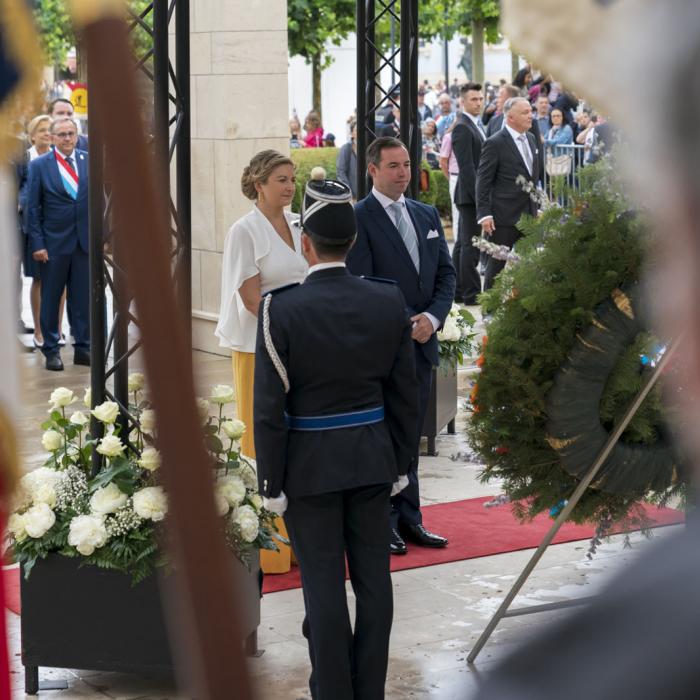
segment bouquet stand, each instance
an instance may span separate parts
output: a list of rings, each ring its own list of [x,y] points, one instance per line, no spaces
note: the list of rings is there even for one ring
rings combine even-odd
[[[152,672],[173,674],[175,666],[169,643],[157,577],[153,574],[134,586],[130,575],[93,566],[80,566],[81,559],[51,553],[46,559],[38,560],[28,580],[21,578],[21,642],[22,662],[25,668],[25,693],[33,695],[39,691],[39,667],[73,668],[137,673]],[[252,655],[257,653],[257,630],[260,620],[260,571],[256,560],[250,572],[232,555],[232,564],[239,569],[240,612],[246,652]]]
[[[457,412],[457,369],[455,364],[447,364],[441,362],[440,366],[433,369],[432,385],[425,418],[422,430],[422,435],[427,437],[427,455],[433,456],[437,455],[435,444],[436,436],[446,427],[449,434],[455,434],[455,419]]]

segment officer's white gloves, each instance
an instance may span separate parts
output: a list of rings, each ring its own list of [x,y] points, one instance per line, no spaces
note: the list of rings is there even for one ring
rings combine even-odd
[[[400,475],[397,482],[392,485],[391,496],[395,496],[409,485],[409,480],[407,475]]]
[[[288,500],[283,491],[280,491],[280,495],[278,497],[270,498],[263,497],[263,504],[264,508],[281,516],[284,514],[288,506]]]

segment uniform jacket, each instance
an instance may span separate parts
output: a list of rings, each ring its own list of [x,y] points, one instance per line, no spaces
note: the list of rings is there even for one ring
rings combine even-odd
[[[88,157],[86,152],[75,149],[73,155],[79,178],[78,194],[75,200],[67,193],[57,165],[54,150],[33,160],[29,165],[26,200],[27,214],[27,230],[32,251],[46,249],[50,255],[70,255],[78,244],[87,253],[89,245],[88,216]]]
[[[259,486],[262,495],[275,497],[283,490],[290,499],[371,485],[394,483],[400,474],[405,474],[413,457],[418,426],[418,393],[411,329],[402,294],[396,285],[359,279],[343,268],[332,268],[313,272],[303,284],[273,294],[269,311],[271,339],[288,374],[290,389],[287,394],[265,344],[262,305],[260,310],[256,353],[254,395],[254,424]],[[284,411],[293,416],[325,416],[374,408],[384,405],[385,421],[369,425],[313,432],[288,430]]]
[[[477,220],[489,215],[493,216],[497,232],[499,226],[515,226],[524,212],[536,216],[537,208],[530,196],[516,180],[521,176],[533,183],[536,179],[536,175],[539,171],[539,150],[531,133],[526,133],[533,159],[532,170],[534,178],[529,174],[519,150],[507,129],[503,129],[488,139],[484,145],[477,174],[476,188],[477,202]]]
[[[371,192],[366,198],[357,203],[355,210],[358,230],[356,243],[350,251],[347,260],[348,269],[354,274],[379,277],[394,280],[402,291],[411,316],[428,311],[442,324],[450,310],[454,297],[456,281],[456,274],[444,236],[438,212],[434,207],[406,198],[406,206],[418,236],[420,256],[420,275],[416,270],[400,234],[387,213]],[[427,359],[436,367],[439,361],[437,337],[434,333],[428,342],[419,346]]]

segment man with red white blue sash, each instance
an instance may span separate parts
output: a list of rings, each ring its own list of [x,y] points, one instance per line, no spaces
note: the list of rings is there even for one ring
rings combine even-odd
[[[74,364],[90,365],[88,221],[88,153],[75,149],[78,132],[76,123],[72,119],[64,118],[53,122],[51,128],[55,147],[51,152],[32,161],[29,166],[28,183],[28,228],[34,259],[41,263],[41,326],[44,342],[42,349],[48,370],[59,371],[64,369],[59,350],[58,308],[63,289],[67,287],[68,311],[75,343]]]

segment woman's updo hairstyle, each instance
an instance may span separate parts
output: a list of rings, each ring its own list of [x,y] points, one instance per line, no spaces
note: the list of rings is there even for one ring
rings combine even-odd
[[[257,199],[258,193],[255,187],[256,183],[266,183],[273,170],[282,165],[290,165],[294,167],[293,161],[288,157],[272,149],[268,149],[260,152],[253,156],[248,166],[244,168],[241,179],[241,190],[245,197],[253,201]]]

